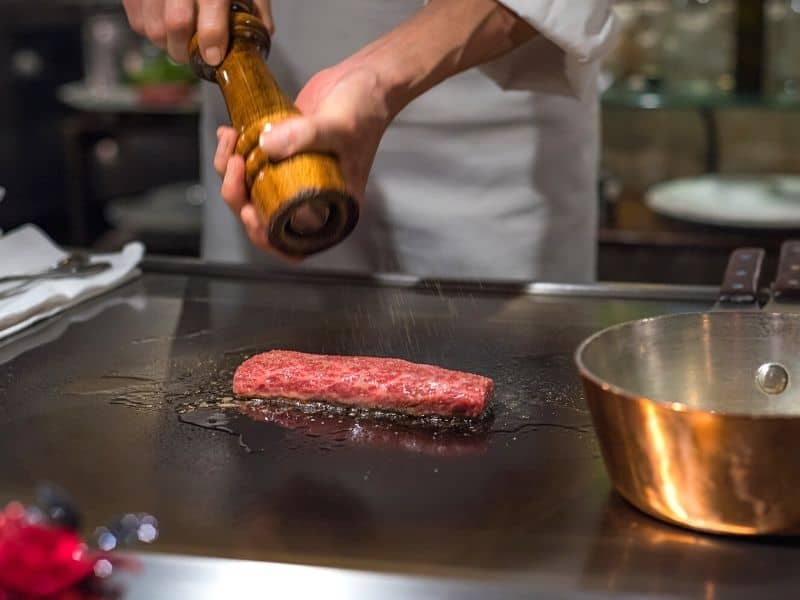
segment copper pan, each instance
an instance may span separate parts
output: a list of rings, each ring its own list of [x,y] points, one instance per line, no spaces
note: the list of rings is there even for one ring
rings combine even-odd
[[[758,279],[764,251],[744,248],[733,253],[717,305],[711,312],[678,314],[630,322],[608,328],[583,341],[575,356],[609,477],[620,494],[646,513],[699,531],[744,535],[800,533],[800,280],[800,242],[787,242],[782,248],[779,272],[767,307],[759,311]]]

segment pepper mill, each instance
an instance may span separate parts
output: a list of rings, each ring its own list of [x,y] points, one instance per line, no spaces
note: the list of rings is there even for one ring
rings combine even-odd
[[[255,12],[252,0],[233,0],[231,6],[230,39],[227,55],[219,66],[213,67],[203,62],[196,33],[191,40],[189,50],[192,68],[201,77],[220,85],[233,127],[240,133],[235,152],[246,160],[246,184],[252,201],[267,227],[267,238],[272,246],[288,256],[303,257],[326,249],[340,242],[350,234],[358,221],[359,207],[354,197],[349,193],[336,158],[328,154],[312,152],[302,153],[277,162],[270,161],[261,150],[258,143],[261,132],[267,127],[300,113],[279,87],[266,63],[271,44],[269,33]],[[299,229],[293,222],[294,214],[301,208],[308,209],[318,217],[320,226],[312,231]]]

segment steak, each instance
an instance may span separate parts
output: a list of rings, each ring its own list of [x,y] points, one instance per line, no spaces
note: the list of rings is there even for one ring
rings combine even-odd
[[[493,380],[482,376],[389,358],[316,355],[291,351],[273,350],[249,358],[238,367],[233,377],[233,393],[239,397],[280,398],[302,403],[320,402],[364,409],[387,411],[418,416],[477,417],[481,415],[493,390]]]

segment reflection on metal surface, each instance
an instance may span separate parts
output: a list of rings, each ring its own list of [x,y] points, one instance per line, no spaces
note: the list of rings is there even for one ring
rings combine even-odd
[[[657,457],[657,471],[658,477],[653,485],[646,488],[649,501],[654,504],[658,504],[659,498],[657,487],[661,488],[666,509],[680,519],[687,519],[688,515],[681,504],[681,500],[672,473],[673,466],[670,462],[671,457],[667,451],[667,440],[656,413],[651,406],[645,406],[644,415],[644,423],[649,437],[653,444],[653,449]]]
[[[217,600],[221,598],[234,598],[238,600],[262,599],[266,597],[302,599],[351,600],[355,598],[393,600],[411,598],[421,600],[436,599],[483,600],[489,598],[529,598],[533,589],[544,590],[549,597],[555,590],[550,586],[536,586],[524,581],[502,581],[481,580],[475,573],[468,579],[449,577],[425,577],[298,565],[171,555],[140,554],[133,557],[142,567],[141,575],[127,574],[118,579],[126,588],[125,600],[152,600],[157,597],[173,600]],[[606,599],[605,595],[589,595],[575,589],[569,597],[579,599],[591,598]]]
[[[800,486],[796,485],[800,467],[800,390],[788,386],[791,377],[800,373],[800,316],[746,312],[671,315],[612,327],[589,338],[576,353],[594,423],[610,477],[621,494],[641,509],[667,520],[701,530],[733,534],[795,534],[800,532]],[[758,386],[753,374],[759,369]]]
[[[351,411],[331,411],[325,412],[278,402],[258,400],[236,401],[181,411],[180,418],[183,422],[240,436],[240,446],[251,452],[260,451],[259,437],[263,437],[263,427],[269,424],[276,425],[311,439],[323,452],[349,446],[419,453],[432,456],[451,457],[481,454],[487,450],[489,422],[476,422],[398,418],[380,418]]]
[[[146,308],[146,298],[140,294],[134,294],[126,297],[121,290],[120,295],[106,296],[101,296],[71,309],[57,318],[43,321],[4,340],[0,344],[0,365],[10,361],[21,354],[35,348],[52,342],[65,333],[72,324],[88,321],[96,317],[103,312],[119,305],[124,305],[134,311],[141,312]],[[139,286],[136,281],[131,286]]]
[[[610,494],[600,522],[594,544],[588,555],[581,581],[582,588],[602,591],[618,597],[645,598],[701,598],[711,590],[720,598],[749,598],[764,585],[763,564],[777,561],[782,564],[782,574],[775,577],[794,589],[800,582],[800,575],[789,571],[789,565],[777,557],[788,551],[796,559],[800,546],[790,538],[745,540],[728,536],[710,536],[670,525],[633,510],[615,494]],[[775,597],[793,596],[794,592],[775,592]]]

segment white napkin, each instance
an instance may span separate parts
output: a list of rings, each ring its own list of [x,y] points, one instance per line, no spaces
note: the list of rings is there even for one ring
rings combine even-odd
[[[137,267],[144,254],[144,246],[138,242],[128,243],[120,253],[92,255],[91,262],[109,262],[112,267],[96,275],[61,279],[44,279],[31,284],[19,292],[4,298],[1,294],[20,284],[16,283],[0,284],[0,339],[7,337],[41,320],[54,315],[85,300],[125,283],[140,274]],[[53,267],[68,254],[53,243],[47,235],[34,225],[24,225],[0,237],[0,276],[37,273]]]

